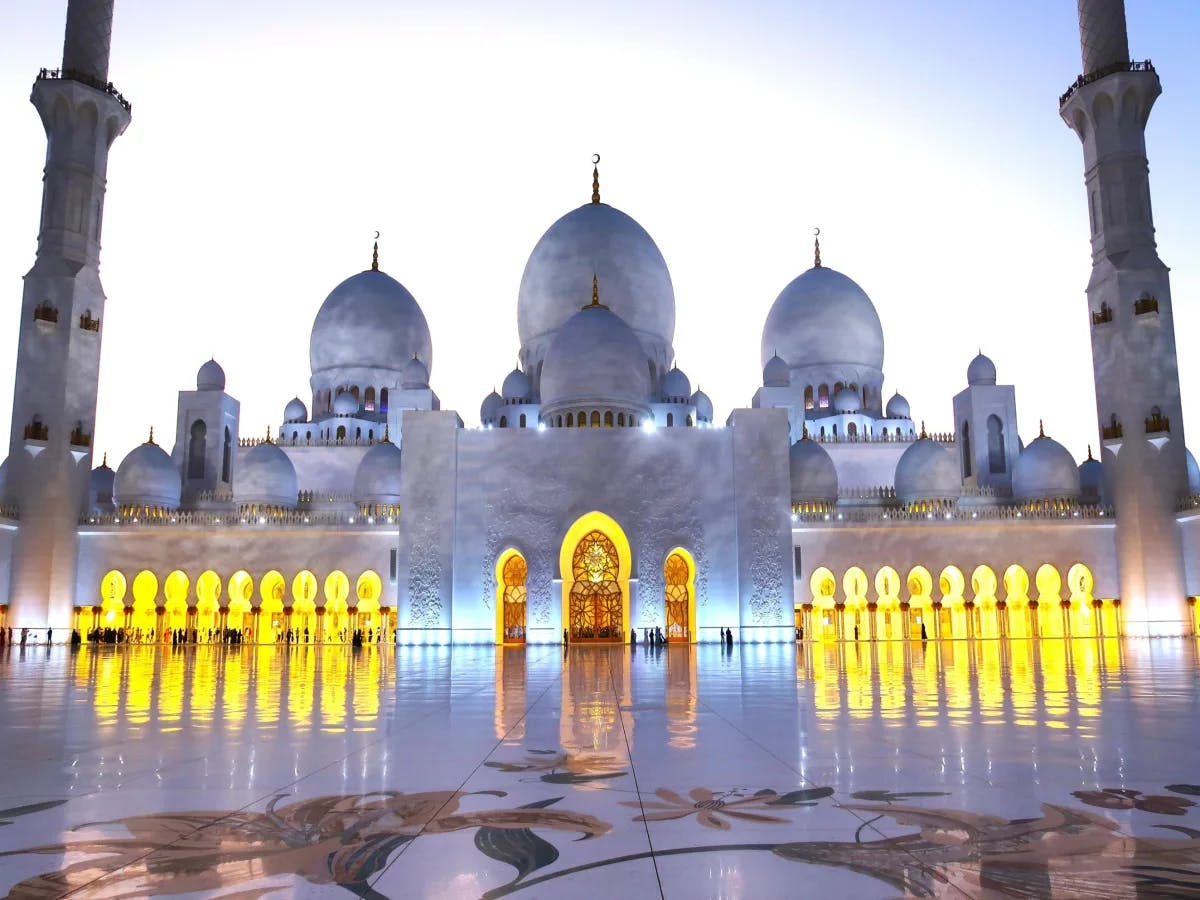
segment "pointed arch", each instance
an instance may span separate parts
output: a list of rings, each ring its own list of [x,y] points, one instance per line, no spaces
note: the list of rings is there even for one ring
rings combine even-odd
[[[694,642],[696,625],[695,614],[695,562],[690,552],[681,547],[676,547],[666,554],[663,565],[664,583],[664,604],[667,642]]]
[[[509,547],[497,557],[495,569],[496,594],[495,601],[496,628],[495,633],[496,643],[521,645],[526,642],[527,630],[527,589],[528,565],[524,556],[517,548]]]
[[[560,549],[559,567],[562,580],[562,621],[570,640],[623,642],[630,620],[629,580],[632,564],[630,544],[623,529],[613,518],[599,511],[592,511],[580,517],[568,528]]]

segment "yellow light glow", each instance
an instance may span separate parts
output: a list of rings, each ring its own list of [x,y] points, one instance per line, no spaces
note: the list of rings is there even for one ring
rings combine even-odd
[[[570,605],[571,592],[576,580],[573,563],[576,549],[581,541],[592,531],[598,531],[610,540],[616,550],[617,561],[616,580],[621,596],[622,619],[616,630],[622,639],[630,621],[629,608],[629,582],[632,556],[628,539],[624,531],[614,519],[598,511],[592,511],[578,518],[566,532],[560,550],[560,572],[562,579],[562,621],[565,628],[571,620]]]

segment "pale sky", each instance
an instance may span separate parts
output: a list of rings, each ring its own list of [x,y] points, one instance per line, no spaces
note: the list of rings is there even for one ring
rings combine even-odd
[[[315,312],[334,285],[369,265],[372,234],[380,229],[382,267],[412,290],[430,322],[434,348],[432,383],[444,405],[476,426],[480,402],[516,363],[516,295],[527,256],[546,227],[590,198],[591,153],[601,153],[603,199],[636,218],[658,242],[675,281],[677,363],[713,399],[718,421],[749,400],[760,380],[759,339],[767,311],[782,287],[811,264],[812,227],[822,228],[823,262],[857,280],[876,303],[885,331],[885,396],[898,388],[931,430],[951,430],[951,401],[978,346],[996,361],[1001,383],[1015,383],[1022,436],[1031,441],[1039,420],[1080,459],[1097,439],[1085,291],[1090,263],[1080,146],[1057,115],[1057,99],[1080,70],[1075,0],[806,0],[550,2],[315,0],[118,0],[110,78],[133,103],[133,123],[111,152],[102,262],[107,299],[95,447],[114,465],[155,426],[160,444],[172,440],[177,390],[193,388],[196,369],[213,354],[242,406],[241,434],[261,436],[294,394],[309,402],[308,339]],[[1196,165],[1200,4],[1192,0],[1127,0],[1131,52],[1155,62],[1165,89],[1149,121],[1148,146],[1160,255],[1171,268],[1185,414],[1200,403],[1200,366],[1188,340],[1200,327],[1200,177]],[[37,69],[60,64],[66,2],[0,0],[0,117],[0,316],[0,418],[8,421],[22,279],[35,253],[45,135],[27,97]]]

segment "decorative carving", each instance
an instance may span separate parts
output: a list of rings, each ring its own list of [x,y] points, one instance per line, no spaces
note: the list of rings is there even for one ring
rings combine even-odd
[[[776,545],[780,529],[778,515],[771,498],[756,498],[751,516],[752,556],[750,564],[751,592],[749,603],[752,625],[784,625],[782,586],[785,582],[783,567],[784,556],[779,553]]]
[[[443,564],[438,550],[443,531],[435,519],[435,511],[438,505],[436,495],[431,485],[426,484],[415,502],[412,553],[410,567],[411,620],[413,624],[427,627],[444,624],[444,604],[442,596]]]

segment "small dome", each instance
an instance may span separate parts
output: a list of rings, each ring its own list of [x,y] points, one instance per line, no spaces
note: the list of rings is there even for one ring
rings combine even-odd
[[[367,270],[346,279],[329,294],[316,315],[310,337],[310,365],[314,383],[357,383],[345,381],[345,370],[360,371],[364,368],[394,372],[415,355],[425,362],[428,371],[432,369],[431,339],[426,319],[416,300],[403,285],[381,271]]]
[[[882,368],[884,352],[884,338],[879,316],[871,300],[858,284],[842,273],[828,267],[816,266],[803,273],[786,286],[772,305],[762,331],[761,358],[765,366],[769,354],[779,353],[795,368],[818,365],[862,367],[878,370]]]
[[[354,482],[354,498],[357,504],[370,505],[377,504],[394,505],[400,503],[401,477],[401,450],[388,440],[373,445],[363,457],[356,471]]]
[[[980,353],[971,361],[968,367],[967,374],[968,385],[995,385],[997,380],[996,367],[990,358]]]
[[[1081,494],[1080,472],[1070,453],[1061,444],[1045,436],[1039,436],[1019,454],[1013,466],[1012,485],[1014,498],[1020,501],[1027,501],[1051,499],[1077,499]]]
[[[671,279],[661,252],[645,229],[627,214],[605,203],[589,203],[563,215],[545,232],[531,253],[522,276],[517,311],[519,337],[523,348],[561,328],[577,309],[574,298],[585,299],[594,274],[604,291],[604,302],[631,327],[645,346],[644,355],[648,358],[669,353],[675,327],[675,300]]]
[[[889,400],[886,407],[886,415],[888,418],[901,419],[907,419],[911,418],[911,412],[909,402],[901,395],[897,391]]]
[[[429,388],[429,371],[420,358],[415,356],[405,364],[401,374],[400,385],[403,390],[417,390]]]
[[[1080,487],[1080,500],[1085,503],[1092,504],[1098,504],[1103,502],[1104,495],[1103,484],[1103,464],[1092,457],[1089,449],[1089,456],[1078,468]]]
[[[291,423],[307,422],[308,412],[305,404],[300,398],[295,397],[285,405],[284,416],[284,422]]]
[[[848,387],[844,387],[836,393],[833,399],[833,405],[836,412],[845,414],[857,412],[861,406],[861,397],[856,390]]]
[[[115,480],[116,474],[104,461],[99,467],[92,470],[90,477],[91,494],[97,510],[104,511],[111,511],[114,507]]]
[[[691,403],[695,408],[698,421],[705,422],[711,422],[713,418],[713,407],[712,402],[708,395],[698,388],[691,398]]]
[[[828,452],[816,441],[805,438],[794,443],[789,450],[789,463],[792,503],[819,502],[832,506],[836,503],[838,492],[838,477],[836,467]]]
[[[956,500],[961,492],[961,481],[955,455],[926,436],[916,441],[905,450],[898,461],[895,476],[895,489],[898,500],[905,505],[921,501]]]
[[[265,442],[257,445],[248,452],[235,472],[233,494],[237,505],[258,504],[291,508],[297,504],[298,483],[295,467],[285,452],[272,442]]]
[[[135,448],[124,459],[119,466],[114,481],[114,487],[117,504],[123,507],[152,507],[175,509],[179,507],[181,491],[180,474],[169,455],[155,443],[147,442]]]
[[[333,405],[333,413],[337,416],[352,416],[358,413],[360,407],[359,402],[350,391],[344,391],[335,397]]]
[[[665,402],[685,402],[692,392],[690,382],[686,375],[678,367],[674,367],[663,376],[661,384],[661,395]]]
[[[198,391],[224,391],[226,383],[226,377],[223,369],[214,359],[210,359],[201,366],[197,373],[196,384]]]
[[[558,331],[547,349],[541,380],[543,414],[549,414],[567,406],[615,406],[642,412],[647,411],[651,390],[649,369],[645,353],[634,332],[623,319],[602,305],[590,305],[575,314]]]
[[[790,370],[786,361],[776,353],[765,364],[763,370],[763,386],[768,387],[787,387],[790,383]]]
[[[484,400],[481,405],[480,414],[480,419],[482,424],[491,424],[499,414],[499,410],[502,404],[502,397],[493,390]]]
[[[1200,495],[1200,467],[1197,462],[1191,451],[1185,448],[1188,490],[1189,495]],[[2,484],[2,479],[0,479],[0,484]]]
[[[528,376],[518,368],[514,368],[506,377],[502,386],[502,399],[510,403],[521,403],[528,402],[532,397],[532,385]]]

